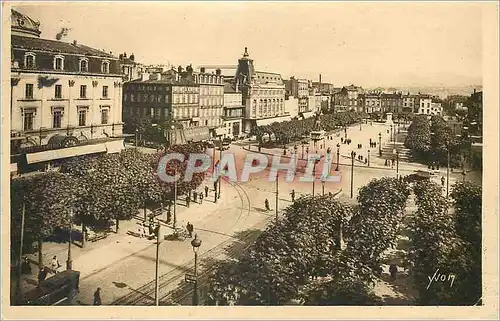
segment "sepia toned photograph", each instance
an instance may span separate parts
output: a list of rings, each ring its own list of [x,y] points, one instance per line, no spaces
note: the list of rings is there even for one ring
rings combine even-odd
[[[466,307],[479,309],[498,301],[498,171],[498,88],[486,80],[498,83],[498,38],[494,51],[485,51],[485,43],[498,33],[498,20],[485,12],[498,12],[498,4],[465,2],[351,2],[130,2],[45,2],[3,3],[2,146],[2,236],[3,304],[22,311],[34,306],[52,306],[116,308],[131,306],[150,307],[254,307]],[[494,201],[485,211],[486,195]],[[498,316],[498,304],[489,317]]]

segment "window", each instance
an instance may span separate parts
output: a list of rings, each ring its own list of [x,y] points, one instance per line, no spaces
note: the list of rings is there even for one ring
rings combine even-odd
[[[34,116],[34,110],[24,110],[23,117],[23,125],[24,131],[28,131],[33,130]]]
[[[80,72],[88,72],[88,61],[86,59],[82,59],[81,61],[80,59]]]
[[[25,98],[28,99],[33,99],[33,84],[26,84],[25,89]]]
[[[102,73],[109,73],[109,63],[108,61],[104,61],[102,64],[102,69],[101,67]]]
[[[54,69],[57,70],[63,70],[64,68],[64,57],[60,56],[56,56],[54,59]]]
[[[35,54],[31,53],[26,53],[25,58],[25,68],[30,69],[36,68],[35,67]]]
[[[109,109],[105,108],[101,110],[101,124],[108,124]]]
[[[102,91],[102,97],[104,98],[108,98],[108,86],[103,86]]]
[[[208,126],[208,120],[205,120],[205,126]]]
[[[62,98],[62,85],[55,85],[55,91],[54,96],[57,100],[58,99]]]
[[[53,113],[53,128],[61,128],[62,112],[61,110],[54,110]]]
[[[81,85],[80,88],[80,98],[86,98],[87,88],[87,86],[85,85]],[[83,126],[82,124],[81,126]]]
[[[79,126],[86,126],[86,115],[87,111],[85,110],[79,110],[78,112],[79,122]]]

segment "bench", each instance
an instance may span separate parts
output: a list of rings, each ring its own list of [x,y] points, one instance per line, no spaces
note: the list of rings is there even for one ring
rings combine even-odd
[[[91,236],[87,237],[87,241],[94,242],[104,239],[108,237],[108,234],[106,233],[97,233]]]

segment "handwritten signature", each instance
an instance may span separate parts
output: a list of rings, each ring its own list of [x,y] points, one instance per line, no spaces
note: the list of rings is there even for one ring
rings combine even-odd
[[[439,269],[438,267],[432,277],[428,276],[429,282],[429,283],[426,289],[428,290],[433,282],[435,281],[438,282],[445,282],[449,281],[450,283],[450,288],[452,287],[455,280],[455,275],[453,274],[441,274],[439,273]]]

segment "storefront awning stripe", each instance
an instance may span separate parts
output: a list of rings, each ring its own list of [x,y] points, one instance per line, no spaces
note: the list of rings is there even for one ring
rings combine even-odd
[[[102,143],[103,144],[87,145],[66,148],[62,149],[52,150],[34,153],[26,154],[27,163],[30,164],[36,163],[58,159],[64,158],[84,155],[98,153],[107,151],[106,144]]]

